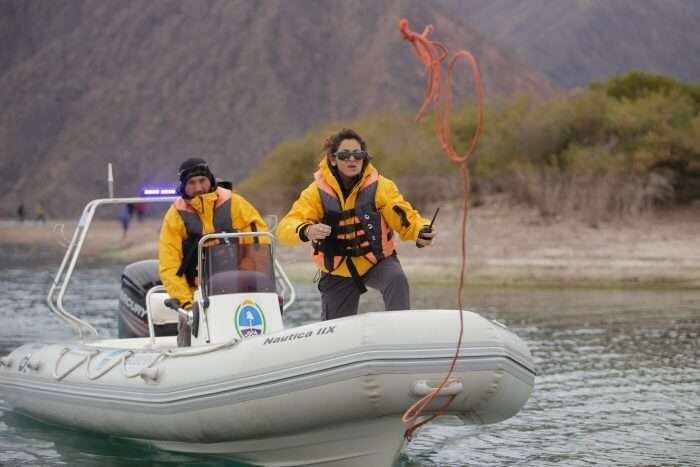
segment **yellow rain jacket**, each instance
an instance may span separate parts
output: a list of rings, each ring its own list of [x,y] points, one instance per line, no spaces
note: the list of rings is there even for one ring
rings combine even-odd
[[[405,241],[416,241],[421,228],[429,224],[429,220],[422,217],[402,196],[394,182],[380,175],[377,180],[377,186],[374,200],[376,208],[390,229],[399,233],[401,239]],[[319,184],[314,180],[308,187],[304,189],[287,214],[280,222],[276,230],[276,234],[280,242],[285,245],[297,245],[305,242],[300,236],[301,229],[307,225],[322,222],[324,215],[324,211]],[[367,163],[360,179],[353,188],[345,200],[338,181],[331,171],[326,157],[319,163],[319,170],[315,175],[323,180],[326,187],[330,187],[338,199],[342,210],[354,209],[358,194],[366,179],[376,174],[376,170],[371,163]],[[360,276],[365,274],[374,264],[367,258],[361,256],[351,258]],[[331,273],[338,276],[352,277],[345,261]],[[327,268],[321,267],[322,272],[328,272]]]
[[[230,197],[231,217],[233,228],[238,232],[266,231],[267,227],[257,210],[246,200],[241,196],[219,187],[217,191],[201,195],[187,201],[181,198],[171,205],[164,218],[161,229],[159,244],[159,270],[161,280],[170,296],[179,300],[183,307],[191,303],[193,299],[194,289],[187,281],[184,275],[178,276],[177,272],[183,262],[183,242],[188,236],[187,228],[177,208],[188,207],[198,216],[202,224],[203,234],[214,233],[214,211],[223,199]],[[253,243],[253,238],[241,238],[241,243]],[[269,243],[268,239],[261,237],[260,243]]]

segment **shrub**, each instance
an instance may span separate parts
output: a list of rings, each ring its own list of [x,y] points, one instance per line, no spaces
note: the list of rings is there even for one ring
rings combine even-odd
[[[592,83],[590,87],[546,102],[536,102],[526,95],[489,101],[484,109],[486,123],[479,148],[469,161],[474,191],[478,188],[508,193],[514,200],[534,205],[547,217],[575,214],[593,224],[638,213],[660,203],[668,203],[675,199],[690,203],[697,192],[683,187],[700,185],[693,177],[700,177],[700,86],[683,84],[668,77],[632,72],[603,83]],[[417,125],[410,114],[387,113],[381,115],[312,129],[302,138],[282,143],[265,158],[253,175],[238,187],[264,210],[283,214],[301,190],[309,184],[320,159],[321,143],[329,132],[345,126],[356,129],[366,139],[373,162],[384,175],[395,180],[405,197],[419,207],[460,198],[461,180],[453,163],[444,155],[434,134],[434,119],[430,115]],[[477,121],[476,108],[468,102],[454,108],[451,123],[453,145],[461,154],[469,147]],[[674,192],[684,196],[674,198]]]

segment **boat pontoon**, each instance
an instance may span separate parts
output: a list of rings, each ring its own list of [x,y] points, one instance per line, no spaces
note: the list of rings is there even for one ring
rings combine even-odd
[[[155,261],[140,262],[124,269],[120,301],[120,338],[102,338],[94,327],[63,308],[63,299],[96,208],[105,204],[170,201],[174,198],[157,198],[110,198],[92,201],[86,206],[48,295],[49,308],[76,331],[76,339],[65,342],[39,342],[26,344],[0,359],[0,392],[14,410],[49,422],[141,441],[168,450],[222,456],[262,466],[392,466],[401,448],[406,427],[400,416],[409,406],[439,386],[455,354],[461,312],[464,322],[464,333],[452,381],[441,390],[423,413],[429,415],[453,396],[447,413],[467,424],[496,423],[517,414],[533,391],[535,371],[532,358],[524,342],[502,325],[468,311],[434,309],[363,313],[356,316],[286,328],[281,315],[294,301],[294,288],[275,257],[275,238],[269,233],[222,233],[203,236],[198,251],[200,278],[194,311],[175,310],[158,280]],[[179,314],[192,323],[192,347],[177,347],[175,332]],[[249,244],[240,240],[251,235],[262,241]],[[214,239],[217,247],[203,247]]]

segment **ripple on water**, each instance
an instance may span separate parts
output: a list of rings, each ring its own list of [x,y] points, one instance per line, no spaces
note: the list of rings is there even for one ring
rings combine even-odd
[[[507,324],[530,345],[539,373],[533,395],[518,415],[497,425],[472,427],[437,422],[422,429],[406,448],[400,462],[401,467],[526,466],[587,466],[696,465],[700,455],[700,378],[698,338],[700,334],[700,292],[629,292],[506,290],[470,290],[465,293],[466,307]],[[126,441],[50,427],[13,414],[0,398],[0,466],[59,465],[84,466],[137,465],[232,465],[207,458],[181,455],[161,451]],[[0,298],[0,354],[31,340],[65,338],[69,335],[61,323],[48,312],[44,299],[52,277],[50,272],[14,269],[4,274],[2,286],[6,292]],[[99,327],[102,335],[116,335],[116,312],[120,268],[97,268],[76,272],[74,286],[66,298],[66,306]],[[284,320],[289,327],[317,321],[321,310],[316,285],[310,282],[299,285],[297,302],[285,313]],[[412,293],[416,308],[452,308],[453,290],[419,288]],[[361,307],[372,310],[381,307],[381,298],[374,292],[362,296]]]

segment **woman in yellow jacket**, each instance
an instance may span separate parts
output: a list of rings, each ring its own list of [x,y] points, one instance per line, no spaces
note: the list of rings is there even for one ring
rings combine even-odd
[[[365,141],[353,129],[343,129],[327,138],[323,147],[324,156],[311,184],[303,190],[289,212],[280,222],[277,229],[277,236],[282,244],[295,245],[311,241],[313,248],[313,258],[322,273],[318,285],[322,302],[322,319],[332,319],[356,314],[360,295],[366,291],[366,285],[381,291],[387,311],[410,309],[409,287],[405,274],[398,260],[394,246],[394,232],[398,232],[401,239],[415,241],[418,247],[431,245],[436,233],[428,228],[429,221],[421,216],[402,196],[392,181],[380,175],[370,162]]]
[[[182,196],[174,202],[166,213],[161,228],[159,244],[159,270],[161,280],[168,294],[179,301],[182,308],[189,309],[192,305],[196,281],[197,244],[202,235],[217,232],[239,232],[264,231],[268,228],[257,210],[241,196],[216,185],[216,181],[206,162],[202,159],[192,158],[182,163],[178,172],[180,183],[179,192]],[[190,345],[190,328],[182,318],[178,327],[178,345]],[[241,239],[242,243],[257,242],[258,237]]]

